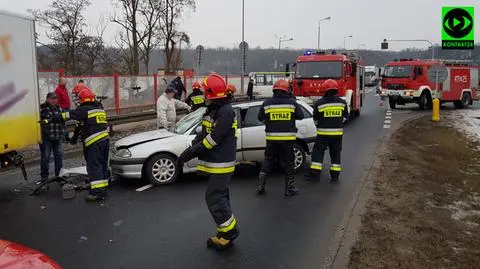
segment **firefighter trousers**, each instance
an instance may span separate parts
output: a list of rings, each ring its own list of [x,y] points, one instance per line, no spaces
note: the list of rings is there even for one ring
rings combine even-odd
[[[282,168],[284,169],[285,177],[286,182],[293,181],[295,174],[295,164],[294,145],[294,141],[281,141],[275,142],[267,141],[266,145],[265,154],[265,160],[262,165],[260,172],[264,174],[264,176],[268,175],[272,170],[277,160],[279,160]]]
[[[315,144],[313,149],[312,156],[312,163],[310,167],[310,171],[311,173],[320,175],[323,169],[323,165],[324,155],[328,147],[331,161],[330,172],[332,179],[337,180],[342,170],[341,163],[342,136],[317,136]]]
[[[108,139],[101,141],[97,142],[89,146],[84,148],[84,154],[87,166],[87,171],[90,183],[91,190],[90,191],[91,194],[105,194],[109,183],[108,161],[109,153],[109,140]]]
[[[231,174],[216,174],[209,176],[208,186],[205,195],[205,199],[209,210],[217,226],[217,231],[224,239],[233,240],[238,236],[238,230],[236,220],[233,215],[230,202],[229,187],[231,179]]]

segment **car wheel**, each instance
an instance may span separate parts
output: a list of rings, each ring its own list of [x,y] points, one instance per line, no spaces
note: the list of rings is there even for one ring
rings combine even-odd
[[[164,185],[172,183],[176,180],[179,174],[179,170],[176,163],[176,158],[169,154],[161,153],[153,156],[148,160],[145,167],[144,174],[151,184],[156,185]]]
[[[303,147],[299,144],[295,143],[294,146],[294,163],[295,171],[301,170],[305,165],[306,161],[306,153]]]

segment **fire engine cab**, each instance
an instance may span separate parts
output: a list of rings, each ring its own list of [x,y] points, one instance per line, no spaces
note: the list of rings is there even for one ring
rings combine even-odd
[[[384,69],[381,86],[383,91],[388,95],[390,107],[393,109],[398,105],[404,105],[408,103],[417,103],[422,110],[426,108],[432,108],[432,98],[439,98],[442,103],[449,102],[453,102],[456,108],[464,108],[472,104],[477,97],[477,90],[479,87],[479,67],[463,61],[449,60],[430,60],[408,59],[401,59],[387,63]],[[435,71],[439,70],[443,72]]]
[[[360,58],[355,52],[347,52],[338,54],[334,51],[331,53],[307,51],[304,55],[297,57],[296,61],[293,65],[294,69],[293,76],[291,80],[294,95],[306,97],[314,101],[322,97],[325,93],[327,89],[322,88],[322,84],[328,79],[332,79],[336,80],[339,86],[339,90],[338,95],[347,102],[349,111],[352,116],[359,116],[363,105],[364,97],[364,67]],[[289,72],[289,66],[287,63],[287,75]]]

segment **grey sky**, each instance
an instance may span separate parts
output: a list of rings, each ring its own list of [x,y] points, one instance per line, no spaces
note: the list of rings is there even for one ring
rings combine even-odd
[[[347,48],[354,49],[365,43],[367,49],[378,49],[380,41],[385,37],[397,39],[428,39],[439,44],[441,37],[441,6],[475,6],[476,43],[480,41],[480,0],[474,0],[295,0],[245,0],[246,18],[245,28],[246,40],[253,47],[278,47],[278,40],[275,36],[285,36],[294,38],[293,42],[283,43],[282,47],[307,48],[316,48],[318,20],[331,15],[332,20],[322,22],[321,35],[321,47],[343,47],[343,36],[354,35],[347,39]],[[190,35],[193,46],[201,44],[207,47],[230,47],[237,46],[241,37],[241,0],[197,0],[197,11],[186,13],[180,27]],[[19,13],[26,13],[26,9],[46,8],[52,2],[48,0],[0,0],[0,8]],[[115,12],[110,0],[91,0],[92,4],[86,15],[89,25],[96,26],[101,16],[108,18]],[[427,44],[419,43],[399,44],[391,44],[391,49],[399,49],[407,47],[426,48]],[[107,40],[112,41],[118,28],[110,23],[106,36]],[[42,29],[38,29],[42,35]]]

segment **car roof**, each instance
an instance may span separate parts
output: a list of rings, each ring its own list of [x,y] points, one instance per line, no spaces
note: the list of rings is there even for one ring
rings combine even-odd
[[[243,102],[234,103],[232,106],[235,108],[245,109],[253,106],[257,106],[262,105],[264,101],[268,100],[270,98],[266,98],[259,100],[241,101]],[[296,102],[304,106],[309,106],[306,102],[297,99]]]

